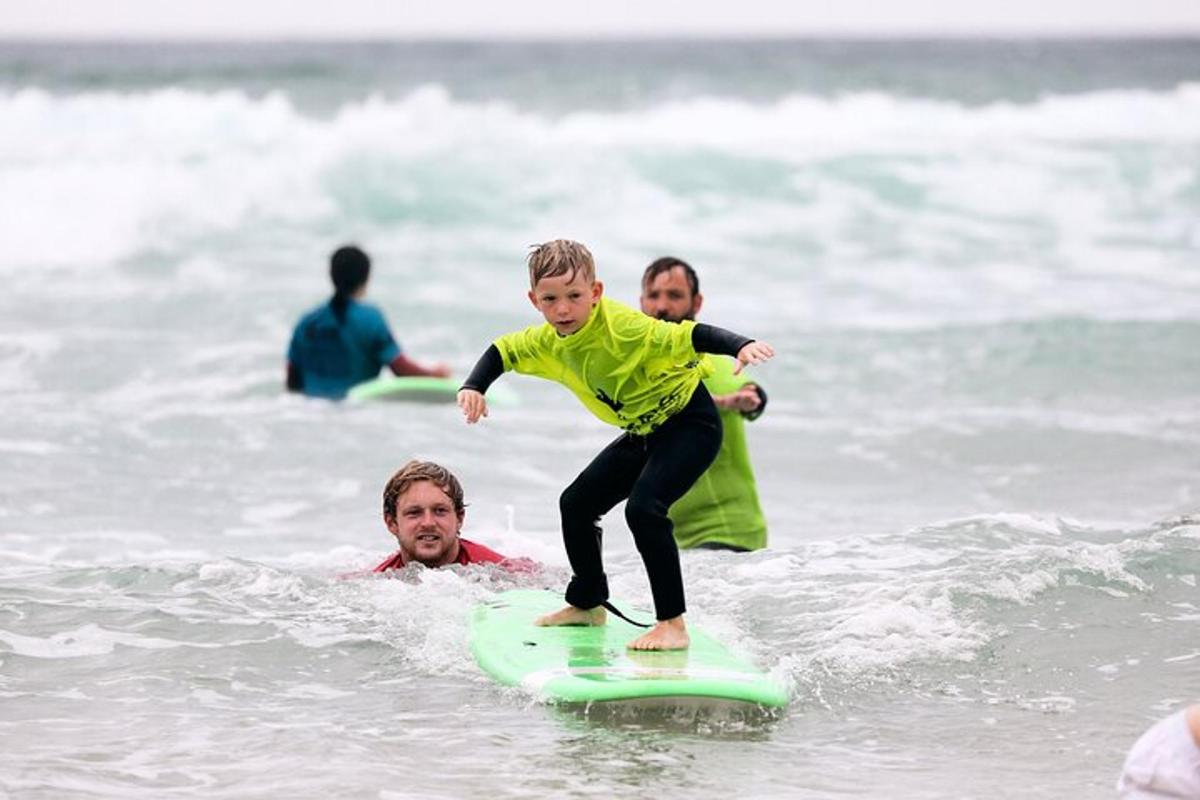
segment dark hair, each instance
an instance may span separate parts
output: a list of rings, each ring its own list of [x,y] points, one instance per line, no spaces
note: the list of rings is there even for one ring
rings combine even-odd
[[[338,248],[330,257],[330,276],[335,288],[335,293],[330,302],[331,309],[339,322],[344,321],[346,310],[350,297],[368,281],[370,270],[370,260],[366,253],[356,246],[349,245]]]
[[[465,510],[464,493],[460,482],[449,470],[433,462],[411,460],[401,467],[388,481],[383,492],[383,512],[386,519],[396,519],[396,504],[400,496],[406,492],[415,482],[426,481],[432,483],[451,498],[456,514],[461,516]]]
[[[665,273],[676,267],[682,267],[693,296],[699,295],[699,283],[697,274],[689,264],[681,259],[671,256],[664,256],[654,261],[645,269],[642,279],[642,286],[644,287],[651,283],[658,275]]]

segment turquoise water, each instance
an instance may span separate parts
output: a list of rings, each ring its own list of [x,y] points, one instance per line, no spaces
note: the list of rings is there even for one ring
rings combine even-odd
[[[1192,699],[1200,676],[1196,595],[1200,545],[1200,43],[1111,42],[182,45],[0,45],[0,394],[0,789],[15,797],[329,797],[607,797],[682,787],[693,797],[1014,797],[1109,798],[1125,750],[1151,721]],[[370,291],[415,359],[448,361],[463,375],[493,335],[531,323],[521,262],[529,244],[561,235],[588,243],[610,296],[633,302],[643,265],[667,252],[689,259],[701,272],[705,319],[771,341],[781,356],[757,372],[772,406],[749,431],[772,547],[757,554],[684,553],[691,619],[784,682],[793,700],[778,717],[740,719],[554,710],[482,677],[465,644],[471,605],[513,586],[565,583],[555,499],[565,484],[612,435],[558,388],[506,377],[519,401],[468,429],[451,406],[329,405],[283,394],[283,348],[296,316],[326,295],[325,258],[344,240],[362,243],[377,264]],[[377,499],[390,472],[414,455],[447,463],[467,486],[469,535],[504,552],[546,562],[545,578],[418,570],[397,580],[337,581],[391,550]],[[605,540],[615,592],[640,604],[650,596],[623,520],[615,514]]]

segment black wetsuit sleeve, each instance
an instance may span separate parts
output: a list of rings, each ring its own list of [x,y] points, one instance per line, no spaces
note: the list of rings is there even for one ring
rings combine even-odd
[[[767,394],[763,388],[757,384],[753,384],[752,387],[756,392],[760,400],[760,404],[755,410],[748,412],[743,412],[743,417],[749,421],[753,421],[760,417],[765,410],[768,399]]]
[[[738,352],[746,345],[755,340],[745,337],[722,328],[698,322],[692,330],[692,342],[694,349],[698,352],[725,355],[736,357]]]
[[[492,383],[503,374],[504,370],[502,355],[493,343],[478,361],[460,388],[474,390],[484,394]]]

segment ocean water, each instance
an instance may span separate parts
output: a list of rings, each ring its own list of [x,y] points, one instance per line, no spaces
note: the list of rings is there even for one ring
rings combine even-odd
[[[1200,695],[1200,41],[773,42],[232,44],[0,44],[0,682],[0,794],[14,798],[313,797],[446,798],[639,797],[658,792],[698,798],[1110,798],[1125,751],[1150,723]],[[483,677],[465,640],[470,607],[509,587],[566,583],[555,498],[611,435],[560,389],[510,375],[503,380],[519,399],[470,429],[452,406],[331,404],[282,392],[285,341],[298,314],[327,296],[326,256],[342,242],[359,241],[376,261],[369,297],[383,307],[408,354],[466,372],[493,335],[537,321],[523,296],[527,245],[558,236],[588,243],[610,296],[633,302],[643,265],[667,252],[689,259],[701,273],[705,320],[771,341],[780,356],[755,372],[772,401],[748,432],[770,530],[770,549],[752,554],[683,553],[690,618],[781,680],[792,702],[777,715],[556,708]],[[338,580],[392,550],[378,513],[385,479],[411,456],[442,461],[464,480],[469,537],[548,565],[541,576],[414,568],[393,579]],[[615,594],[645,607],[650,592],[620,514],[611,515],[604,544]]]

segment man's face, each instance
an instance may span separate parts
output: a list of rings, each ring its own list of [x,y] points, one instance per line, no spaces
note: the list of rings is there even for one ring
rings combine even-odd
[[[406,562],[418,561],[429,567],[439,567],[456,561],[459,549],[459,535],[464,517],[463,512],[456,512],[451,497],[431,481],[417,481],[396,499],[394,518],[385,516],[385,523],[398,542]]]
[[[702,305],[702,295],[692,293],[686,274],[682,267],[676,266],[657,275],[649,282],[644,284],[641,299],[641,309],[646,315],[673,322],[679,322],[686,319],[694,320]]]

